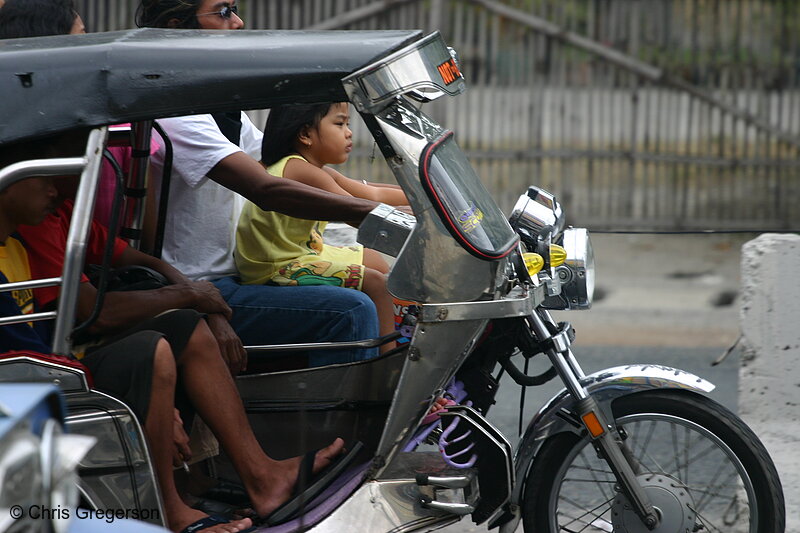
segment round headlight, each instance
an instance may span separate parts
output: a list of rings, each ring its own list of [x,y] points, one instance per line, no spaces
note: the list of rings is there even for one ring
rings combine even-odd
[[[552,194],[536,186],[530,186],[526,194],[522,195],[515,205],[509,218],[510,225],[515,229],[530,252],[538,252],[537,245],[540,241],[553,240],[558,236],[563,229],[565,218],[563,211],[560,205]]]
[[[561,294],[547,298],[542,306],[549,309],[590,309],[592,302],[595,284],[595,267],[593,250],[588,232],[585,228],[570,228],[564,231],[562,247],[566,250],[567,258],[563,264],[554,270],[561,283]]]

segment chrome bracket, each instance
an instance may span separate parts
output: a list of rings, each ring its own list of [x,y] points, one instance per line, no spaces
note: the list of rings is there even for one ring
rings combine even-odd
[[[544,285],[534,287],[531,287],[520,296],[487,301],[449,303],[434,303],[422,305],[419,317],[420,322],[437,322],[522,317],[529,316],[545,297]]]

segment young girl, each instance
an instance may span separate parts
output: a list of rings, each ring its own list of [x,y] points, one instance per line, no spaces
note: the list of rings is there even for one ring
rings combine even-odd
[[[237,226],[235,260],[244,284],[312,285],[330,285],[363,290],[373,301],[377,308],[381,336],[394,331],[393,299],[386,288],[387,264],[376,251],[357,246],[337,247],[323,244],[322,235],[327,222],[301,219],[277,213],[264,211],[251,202],[246,202]],[[347,102],[326,104],[282,106],[271,110],[265,127],[261,162],[272,175],[294,180],[334,193],[368,199],[397,206],[409,203],[398,186],[376,185],[350,179],[325,166],[345,163],[352,148],[352,133],[349,127],[349,108]]]

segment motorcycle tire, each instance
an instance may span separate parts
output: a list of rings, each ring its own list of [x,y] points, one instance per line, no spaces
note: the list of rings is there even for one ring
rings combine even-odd
[[[648,493],[652,499],[662,497],[657,493],[669,493],[662,522],[652,533],[670,533],[700,531],[704,533],[784,533],[785,515],[784,499],[777,471],[765,448],[752,431],[733,413],[709,398],[689,391],[671,390],[651,390],[620,397],[612,405],[615,420],[626,436],[626,444],[641,464],[640,479],[652,480]],[[648,530],[623,504],[615,488],[615,480],[608,466],[598,455],[587,439],[571,432],[551,436],[542,446],[526,479],[522,505],[524,530],[528,533],[604,532],[629,533]]]

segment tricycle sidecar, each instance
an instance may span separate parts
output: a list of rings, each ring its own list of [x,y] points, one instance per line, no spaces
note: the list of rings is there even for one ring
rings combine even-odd
[[[547,309],[585,309],[591,305],[594,269],[587,230],[564,227],[564,212],[553,196],[533,186],[521,199],[509,219],[500,211],[456,143],[455,135],[420,110],[421,104],[466,90],[457,58],[437,33],[424,37],[418,32],[222,32],[140,30],[107,34],[8,41],[0,46],[0,80],[9,89],[0,103],[0,145],[81,128],[92,128],[85,153],[53,162],[26,162],[0,170],[0,189],[28,175],[82,173],[63,276],[48,283],[63,283],[54,336],[54,354],[69,355],[78,278],[102,149],[110,140],[107,126],[132,121],[132,146],[146,153],[152,122],[162,117],[268,107],[291,102],[350,101],[358,111],[409,200],[414,218],[382,205],[361,222],[359,241],[396,258],[387,284],[395,297],[416,303],[412,342],[374,360],[320,368],[257,372],[237,377],[237,384],[255,432],[267,451],[278,459],[312,449],[342,435],[353,452],[292,511],[262,526],[280,531],[351,531],[356,520],[365,531],[431,530],[470,514],[473,521],[510,531],[523,519],[526,528],[553,532],[566,530],[683,532],[708,528],[734,508],[741,532],[780,533],[784,506],[776,473],[758,440],[730,413],[708,406],[709,383],[671,368],[634,366],[585,375],[571,349],[574,333],[569,323],[554,323]],[[0,372],[33,375],[35,380],[58,380],[66,391],[74,430],[97,434],[109,447],[86,459],[83,492],[88,506],[133,507],[158,504],[159,497],[140,428],[125,405],[92,390],[85,372],[54,361],[8,357],[0,361]],[[525,387],[559,376],[567,388],[534,418],[515,456],[507,439],[485,419],[504,371]],[[732,480],[719,488],[711,478],[688,485],[688,467],[646,462],[649,441],[637,447],[640,419],[714,448],[720,471]],[[593,450],[602,470],[601,501],[581,503],[575,518],[563,511],[573,503],[561,488],[584,447]],[[741,436],[719,427],[705,430],[700,419],[680,418],[690,404],[736,426]],[[529,359],[543,353],[553,368],[533,377],[520,370],[510,357]],[[136,243],[143,210],[131,197],[122,218]],[[250,347],[256,358],[330,346],[293,345]],[[447,394],[455,403],[433,423],[421,424],[433,400]],[[146,155],[131,165],[128,188],[143,188]],[[213,462],[218,477],[234,476],[224,457]],[[441,452],[414,452],[421,442],[438,443]],[[526,478],[543,471],[545,494]],[[71,106],[50,104],[50,96],[58,89]],[[561,462],[546,470],[537,459],[558,456]],[[635,410],[637,398],[654,407],[643,415]],[[569,444],[569,454],[557,455],[561,443]],[[716,491],[706,507],[709,486]]]

